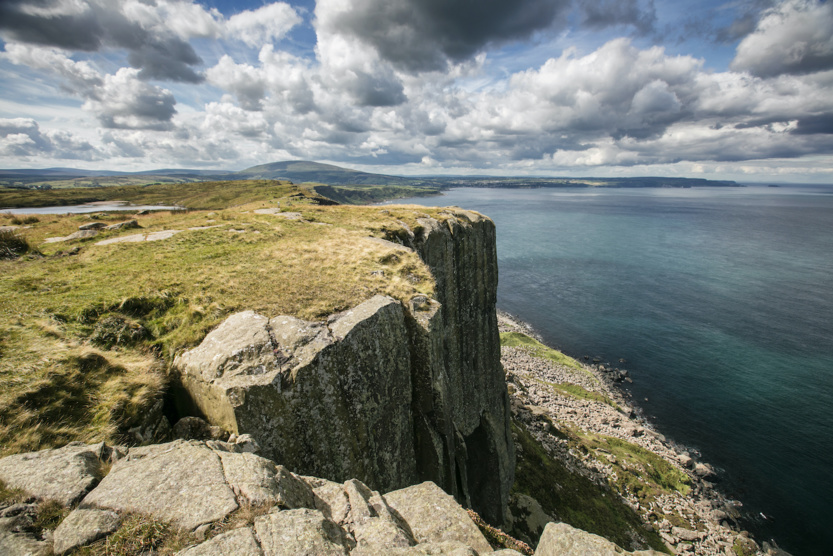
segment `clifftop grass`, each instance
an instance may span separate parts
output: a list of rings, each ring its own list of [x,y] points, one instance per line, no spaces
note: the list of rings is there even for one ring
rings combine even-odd
[[[104,213],[96,215],[41,215],[38,223],[16,229],[41,254],[0,261],[0,380],[5,385],[0,394],[0,455],[49,447],[73,440],[120,440],[124,429],[134,424],[144,407],[166,387],[165,365],[177,352],[195,345],[230,313],[250,309],[272,316],[284,314],[314,321],[351,307],[378,293],[406,301],[417,294],[433,295],[434,282],[428,270],[415,253],[377,239],[394,239],[417,226],[416,219],[429,214],[442,220],[441,208],[323,206],[315,193],[281,182],[230,182],[221,186],[194,184],[191,191],[152,201],[160,203],[180,202],[190,194],[195,205],[214,209],[153,213],[142,216],[126,213]],[[104,232],[94,238],[47,244],[45,238],[66,236],[88,222],[114,223],[135,217],[142,228]],[[95,245],[104,239],[163,230],[181,230],[178,234],[162,241]],[[273,214],[256,214],[255,209],[278,209],[301,213],[300,221]],[[0,226],[8,224],[15,216],[0,213]]]

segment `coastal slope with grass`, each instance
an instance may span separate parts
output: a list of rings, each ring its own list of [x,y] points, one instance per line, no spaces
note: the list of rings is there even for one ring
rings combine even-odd
[[[625,371],[602,364],[586,365],[539,342],[533,329],[507,314],[500,314],[502,357],[512,402],[513,426],[518,457],[516,479],[509,505],[515,518],[513,532],[525,542],[534,542],[548,521],[559,521],[604,536],[624,547],[637,548],[646,544],[658,550],[699,555],[750,555],[759,553],[759,548],[747,533],[737,530],[738,502],[727,498],[715,487],[716,475],[708,464],[696,461],[690,454],[655,430],[616,384],[627,376]]]
[[[56,506],[48,494],[25,489],[44,481],[0,485],[0,512],[26,501],[38,526],[19,533],[48,544],[56,527],[87,493],[122,528],[157,529],[166,539],[182,529],[190,544],[207,538],[143,498],[147,483],[134,484],[135,497],[106,494],[117,477],[134,477],[136,461],[152,462],[173,450],[223,466],[235,458],[225,454],[256,450],[275,462],[239,458],[241,468],[264,469],[295,487],[355,503],[373,500],[368,487],[384,491],[431,480],[466,508],[496,548],[510,546],[529,554],[558,520],[601,536],[628,550],[690,551],[699,554],[753,554],[754,543],[720,522],[732,519],[731,504],[710,487],[711,469],[688,459],[646,424],[602,371],[586,366],[540,343],[525,326],[504,316],[499,334],[496,311],[497,262],[494,224],[482,215],[456,208],[339,205],[310,188],[272,179],[114,188],[108,199],[188,207],[182,210],[108,212],[55,215],[0,214],[0,442],[0,472],[16,481],[18,462],[69,456],[83,459],[86,487]],[[249,507],[258,490],[234,486],[242,477],[227,469],[217,491],[237,490],[237,505]],[[42,202],[56,206],[81,191],[35,191]],[[357,521],[340,522],[334,505],[325,511],[357,543]],[[223,534],[227,513],[204,522]],[[401,441],[391,448],[386,427],[395,427]],[[283,464],[300,475],[281,475],[275,464]],[[578,532],[581,542],[609,542]],[[255,508],[243,528],[264,516]],[[306,499],[296,507],[323,510]],[[389,511],[377,504],[370,514]],[[183,396],[195,403],[184,410]],[[152,473],[169,473],[167,464]],[[563,529],[561,539],[576,535]]]

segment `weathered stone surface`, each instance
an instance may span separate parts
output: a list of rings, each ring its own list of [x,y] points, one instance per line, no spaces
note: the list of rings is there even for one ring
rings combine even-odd
[[[234,493],[226,481],[219,456],[203,443],[178,440],[171,443],[131,449],[126,458],[119,460],[97,487],[82,502],[82,507],[95,507],[150,514],[189,530],[223,518],[238,507]]]
[[[546,513],[538,501],[531,497],[521,493],[515,493],[510,497],[511,529],[513,536],[529,544],[534,544],[533,539],[539,539],[545,527],[548,523],[556,521],[554,518]]]
[[[174,425],[172,429],[172,433],[175,438],[187,440],[206,440],[212,438],[212,434],[211,425],[206,421],[198,417],[190,416],[186,416],[178,420]]]
[[[443,221],[430,218],[417,219],[421,229],[413,241],[415,250],[429,267],[436,283],[435,297],[440,307],[426,307],[421,303],[411,306],[409,322],[413,350],[419,354],[414,366],[416,446],[420,479],[433,481],[478,512],[489,522],[499,524],[505,522],[509,490],[514,481],[514,447],[511,436],[508,398],[500,358],[500,342],[495,308],[498,276],[495,227],[491,220],[477,213],[454,209],[448,211]]]
[[[250,453],[218,452],[222,463],[226,479],[239,499],[256,506],[267,504],[274,504],[286,508],[314,507],[313,491],[309,486],[282,466],[277,466],[271,461]]]
[[[387,548],[406,547],[416,544],[414,537],[402,527],[385,500],[378,492],[373,492],[360,482],[355,480],[351,480],[344,483],[344,490],[349,503],[349,512],[345,519],[338,523],[352,534],[359,547],[374,547]]]
[[[145,445],[164,442],[170,439],[172,431],[168,420],[164,413],[163,409],[164,403],[160,397],[144,415],[140,423],[136,426],[131,428],[128,432],[132,438],[134,443],[141,445]]]
[[[705,534],[700,532],[682,528],[680,527],[672,527],[671,532],[672,535],[684,541],[697,541],[703,538]]]
[[[430,482],[424,483],[388,493],[384,497],[391,509],[406,522],[415,540],[419,543],[454,541],[461,542],[481,553],[493,552],[490,545],[466,512],[455,500],[436,485]]]
[[[234,315],[207,336],[200,346],[178,357],[174,364],[191,399],[181,399],[183,413],[199,413],[231,433],[250,433],[262,448],[262,454],[298,472],[341,482],[355,477],[373,489],[386,491],[424,480],[433,481],[462,502],[473,507],[491,523],[500,524],[505,521],[508,492],[514,478],[514,452],[509,424],[509,404],[501,366],[496,313],[497,264],[494,223],[480,214],[454,209],[439,219],[423,218],[415,232],[407,230],[398,249],[414,249],[429,267],[436,281],[436,299],[418,295],[405,307],[389,297],[377,296],[344,313],[332,316],[327,323],[313,323],[286,316],[269,319],[251,312]]]
[[[95,243],[95,245],[100,246],[118,243],[132,243],[148,241],[157,241],[167,239],[183,231],[181,230],[164,230],[146,234],[142,233],[123,236],[103,240]]]
[[[661,553],[652,550],[644,551],[628,552],[604,538],[572,527],[564,523],[549,523],[545,528],[535,552],[535,556],[621,556],[631,554],[635,556],[660,556]]]
[[[140,228],[138,221],[134,219],[106,226],[105,230],[110,231],[124,229],[129,229]]]
[[[413,427],[410,411],[410,363],[403,312],[399,303],[388,297],[376,296],[324,324],[307,322],[290,317],[266,318],[249,311],[232,316],[205,338],[201,345],[175,359],[183,383],[198,409],[216,424],[232,432],[251,434],[261,448],[261,454],[280,462],[295,471],[341,481],[355,477],[378,489],[397,488],[414,482]]]
[[[13,533],[5,529],[0,522],[0,554],[7,556],[45,556],[52,553],[48,542],[38,541],[29,535]]]
[[[321,510],[325,516],[337,523],[345,523],[350,511],[350,502],[342,484],[329,481],[323,480],[314,485],[314,491],[315,508]],[[311,478],[305,476],[305,480],[309,483]]]
[[[76,509],[69,514],[54,531],[53,540],[53,551],[57,554],[63,554],[75,548],[84,546],[115,531],[119,525],[119,517],[114,511],[93,509]]]
[[[274,512],[255,519],[255,530],[265,554],[279,556],[291,556],[303,554],[316,555],[343,555],[348,553],[349,545],[342,529],[336,524],[329,520],[319,510],[303,509]]]
[[[43,241],[46,243],[52,243],[68,241],[78,239],[82,239],[95,237],[99,234],[98,230],[92,229],[88,230],[82,230],[73,233],[68,236],[60,237],[54,237],[48,238]]]
[[[104,228],[107,226],[101,222],[92,222],[85,224],[79,226],[79,230],[85,231],[86,230],[99,230]]]
[[[242,527],[217,536],[209,540],[198,545],[187,548],[177,553],[177,556],[263,556],[263,552],[260,547],[251,528],[247,527]]]
[[[351,552],[351,556],[437,556],[441,555],[446,556],[478,556],[478,552],[463,543],[455,541],[445,541],[447,542],[425,543],[410,547],[383,549],[375,547],[359,547]]]
[[[12,488],[19,488],[38,498],[56,500],[66,505],[72,504],[84,496],[98,481],[100,462],[104,449],[104,444],[88,445],[78,442],[73,442],[61,448],[10,456],[0,459],[0,479]]]

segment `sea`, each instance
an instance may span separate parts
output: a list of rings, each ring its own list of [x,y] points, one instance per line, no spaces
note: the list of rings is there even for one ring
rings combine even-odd
[[[833,555],[833,186],[748,186],[659,189],[544,188],[536,189],[458,188],[441,196],[395,201],[434,206],[455,205],[491,216],[496,225],[499,266],[498,308],[527,321],[549,344],[576,358],[597,357],[629,371],[634,383],[625,386],[658,430],[719,469],[719,488],[742,503],[742,525],[760,542],[771,541],[796,556]]]

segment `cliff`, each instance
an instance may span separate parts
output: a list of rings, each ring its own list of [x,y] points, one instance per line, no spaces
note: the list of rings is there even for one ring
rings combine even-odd
[[[497,278],[494,223],[479,214],[454,209],[436,217],[418,217],[413,230],[403,222],[387,236],[403,244],[389,243],[394,258],[415,251],[428,268],[435,282],[434,298],[417,294],[404,303],[380,294],[325,321],[308,321],[289,316],[268,317],[249,311],[232,315],[193,349],[177,357],[173,364],[183,387],[179,410],[203,414],[210,422],[236,434],[250,434],[261,447],[263,454],[297,472],[339,481],[357,478],[372,488],[386,491],[428,480],[432,481],[495,524],[504,523],[509,491],[514,479],[514,456],[495,309]]]

